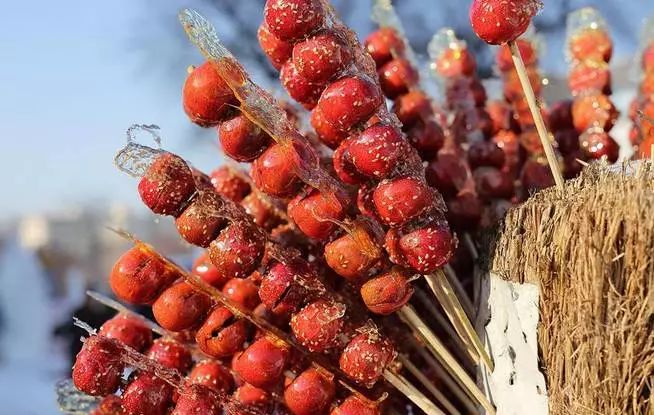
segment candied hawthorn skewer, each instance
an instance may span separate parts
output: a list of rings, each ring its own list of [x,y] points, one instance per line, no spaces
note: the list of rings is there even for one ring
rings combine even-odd
[[[470,19],[473,29],[478,36],[487,43],[497,45],[508,44],[515,67],[538,133],[556,184],[559,188],[563,188],[563,177],[557,159],[550,141],[548,132],[527,73],[524,61],[516,39],[526,31],[532,19],[542,7],[542,2],[538,0],[474,0],[470,9]]]
[[[642,71],[641,76],[639,94],[632,103],[629,115],[633,123],[630,135],[631,142],[634,147],[634,158],[650,158],[654,153],[653,149],[654,141],[654,107],[654,18],[651,16],[645,24],[641,38],[640,70]]]

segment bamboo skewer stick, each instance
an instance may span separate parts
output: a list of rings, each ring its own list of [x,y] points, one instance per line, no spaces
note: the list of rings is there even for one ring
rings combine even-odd
[[[92,290],[87,290],[85,294],[102,304],[119,312],[121,312],[137,318],[141,320],[145,324],[154,332],[162,336],[167,336],[171,335],[167,331],[157,324],[138,313],[128,308],[121,303]]]
[[[446,368],[453,376],[456,381],[491,415],[495,415],[496,411],[492,404],[487,399],[483,392],[479,389],[474,381],[465,371],[437,337],[431,331],[419,317],[410,305],[402,307],[399,311],[399,315],[407,324],[424,338],[430,351]]]
[[[461,302],[464,309],[469,318],[473,319],[474,315],[474,308],[471,300],[460,281],[451,265],[447,264],[444,267],[445,273],[450,283],[454,288],[458,297]]]
[[[447,278],[441,269],[427,278],[427,282],[441,304],[444,304],[444,309],[448,315],[458,333],[464,340],[467,344],[471,344],[477,355],[484,363],[491,372],[495,369],[492,360],[486,351],[470,320],[465,313]]]
[[[394,373],[387,369],[383,374],[385,379],[406,396],[422,410],[427,414],[434,415],[447,415],[439,409],[435,404],[428,399],[402,376]]]
[[[399,358],[403,365],[432,395],[451,415],[462,415],[447,398],[442,392],[438,390],[432,382],[404,355],[400,355]]]
[[[533,90],[530,83],[523,60],[516,42],[512,40],[508,43],[516,70],[531,112],[533,118],[551,170],[558,189],[563,189],[564,184],[564,180],[551,143],[549,139],[549,135]]]

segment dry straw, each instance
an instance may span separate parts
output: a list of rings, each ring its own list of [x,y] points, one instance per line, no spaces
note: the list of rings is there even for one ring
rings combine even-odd
[[[537,194],[524,204],[510,212],[490,244],[487,256],[490,268],[504,278],[513,281],[538,283],[541,289],[541,321],[538,334],[542,368],[547,378],[550,410],[551,414],[654,414],[654,397],[651,393],[654,382],[654,228],[654,165],[641,164],[634,175],[610,173],[603,167],[590,167],[577,179],[566,183],[564,190],[552,188]]]

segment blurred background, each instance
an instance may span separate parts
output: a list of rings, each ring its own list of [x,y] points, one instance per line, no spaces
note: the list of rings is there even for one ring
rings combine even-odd
[[[180,96],[188,65],[201,63],[201,57],[185,37],[175,15],[181,7],[194,7],[212,20],[224,42],[247,67],[257,82],[279,91],[276,75],[259,49],[255,32],[262,19],[263,0],[114,1],[96,2],[73,0],[62,2],[23,1],[3,3],[4,20],[0,28],[0,138],[2,142],[0,170],[5,188],[0,206],[0,399],[3,415],[58,414],[53,384],[68,375],[81,333],[72,327],[73,314],[97,326],[111,314],[106,308],[85,300],[85,289],[107,292],[106,279],[113,262],[129,245],[106,227],[126,229],[185,264],[190,264],[191,249],[180,242],[170,219],[156,218],[141,207],[136,190],[136,180],[116,170],[112,157],[125,141],[125,130],[133,123],[159,124],[164,147],[185,157],[202,170],[209,171],[223,162],[213,130],[202,130],[189,123],[181,107]],[[540,66],[550,81],[544,96],[550,102],[566,97],[565,18],[570,11],[589,5],[597,7],[608,20],[615,44],[612,64],[615,101],[624,118],[613,131],[618,140],[626,140],[628,103],[635,94],[636,79],[633,67],[643,20],[654,13],[652,0],[545,0],[545,10],[535,19],[536,29],[546,39]],[[443,26],[451,26],[476,51],[483,77],[493,78],[491,63],[494,51],[475,38],[468,24],[468,0],[396,0],[396,6],[413,47],[424,57],[430,37]],[[338,13],[363,38],[375,28],[369,18],[371,0],[334,0]]]

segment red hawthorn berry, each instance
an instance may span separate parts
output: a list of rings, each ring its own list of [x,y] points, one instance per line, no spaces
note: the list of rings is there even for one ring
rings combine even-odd
[[[521,100],[526,102],[521,82],[515,69],[505,72],[503,75],[503,92],[505,99],[509,102],[513,102]],[[543,86],[541,74],[537,67],[528,67],[526,70],[530,84],[536,96],[540,95]]]
[[[347,141],[347,150],[353,165],[357,171],[364,175],[369,177],[380,178],[388,177],[392,171],[409,152],[408,146],[401,133],[393,126],[379,123],[365,129],[358,135]]]
[[[223,287],[222,292],[226,298],[236,303],[249,310],[253,310],[259,303],[258,289],[255,283],[246,278],[232,278]]]
[[[349,152],[349,140],[343,141],[334,152],[332,156],[333,167],[336,174],[340,181],[348,184],[355,185],[363,183],[367,180],[366,177],[359,173],[353,164]]]
[[[483,203],[475,193],[469,192],[465,192],[456,195],[455,197],[446,201],[448,209],[446,214],[448,223],[455,229],[463,231],[474,231],[479,225],[484,209]]]
[[[212,171],[210,175],[211,184],[214,190],[223,197],[238,203],[251,192],[250,184],[245,180],[231,168],[227,166],[222,166]]]
[[[445,140],[445,135],[443,130],[439,124],[433,119],[429,119],[417,123],[407,131],[407,138],[410,143],[418,152],[422,160],[430,160],[434,158],[443,145]]]
[[[471,77],[475,74],[477,66],[474,56],[465,48],[457,48],[449,48],[442,52],[435,62],[436,72],[445,78]]]
[[[241,205],[245,210],[248,215],[252,218],[256,225],[268,231],[269,231],[282,224],[282,220],[275,211],[268,201],[264,200],[258,192],[252,192],[241,201]]]
[[[414,292],[413,288],[408,280],[409,276],[406,272],[397,270],[393,270],[377,276],[367,281],[360,289],[361,296],[368,309],[375,314],[389,315],[398,310],[408,302]]]
[[[611,58],[613,49],[612,41],[608,33],[602,29],[592,29],[584,29],[573,35],[570,39],[568,45],[569,52],[575,60],[595,60],[609,62]]]
[[[158,338],[153,344],[147,352],[147,356],[152,359],[169,368],[177,370],[183,373],[187,371],[192,366],[192,357],[190,351],[182,344],[174,340],[167,338]]]
[[[171,415],[222,415],[223,413],[221,398],[217,392],[203,385],[192,384],[186,386],[179,392],[179,396]]]
[[[192,273],[196,275],[209,284],[217,288],[221,288],[229,279],[229,277],[217,269],[210,260],[208,252],[204,251],[194,262],[192,268]]]
[[[337,226],[333,220],[342,220],[345,214],[344,208],[338,199],[331,195],[322,194],[318,190],[314,190],[306,196],[299,195],[289,202],[287,209],[288,214],[302,232],[308,236],[315,239],[325,239],[334,232]]]
[[[124,415],[124,411],[123,411],[120,397],[116,395],[107,395],[99,402],[97,406],[89,415]]]
[[[578,132],[582,133],[592,127],[595,126],[602,128],[606,131],[610,131],[618,117],[619,113],[608,96],[601,94],[578,97],[573,101],[572,109],[573,123]]]
[[[311,352],[323,352],[337,345],[337,339],[339,334],[342,330],[344,323],[345,305],[320,299],[309,304],[293,316],[290,323],[291,330],[298,341]]]
[[[122,255],[114,265],[110,274],[109,283],[115,295],[122,300],[134,304],[148,304],[155,300],[163,290],[181,276],[176,271],[169,269],[163,261],[154,254],[135,246]]]
[[[475,78],[454,78],[447,83],[446,88],[446,103],[449,109],[458,109],[462,110],[466,109],[469,111],[471,106],[482,108],[485,104],[487,99],[485,88],[479,79]]]
[[[493,135],[497,134],[501,131],[513,130],[515,126],[513,122],[513,115],[511,107],[505,101],[497,100],[487,101],[486,110],[493,124]]]
[[[505,164],[505,155],[501,148],[494,142],[490,141],[476,141],[470,145],[468,152],[468,161],[472,169],[483,166],[488,166],[500,168]]]
[[[406,176],[382,181],[375,189],[373,193],[373,200],[377,213],[384,223],[390,226],[396,226],[418,216],[427,210],[431,205],[433,201],[433,194],[429,187],[422,181],[416,177]]]
[[[150,415],[166,415],[168,407],[172,400],[173,392],[173,388],[163,380],[150,373],[144,372],[139,372],[133,378],[127,386],[122,395],[122,406],[126,414],[133,415],[147,414]]]
[[[595,160],[604,159],[611,163],[615,163],[619,156],[620,147],[616,142],[609,134],[599,128],[598,130],[589,130],[582,134],[579,138],[580,147],[587,158]]]
[[[240,378],[246,382],[258,388],[267,389],[276,385],[281,378],[288,362],[290,352],[287,345],[275,341],[266,337],[260,337],[239,355],[233,363],[233,368]]]
[[[108,338],[115,339],[128,346],[140,352],[148,348],[152,343],[152,334],[151,330],[142,319],[125,313],[120,313],[108,320],[100,327],[99,334]]]
[[[510,176],[506,173],[494,167],[480,167],[473,172],[474,177],[478,194],[483,199],[502,198],[509,199],[514,195],[514,183]]]
[[[122,373],[124,369],[124,364],[121,359],[122,350],[114,343],[110,340],[100,337],[89,337],[84,343],[80,351],[77,355],[72,370],[72,378],[76,388],[85,393],[92,396],[103,396],[114,393],[120,385]]]
[[[647,73],[647,72],[651,72],[654,68],[654,42],[651,42],[645,49],[642,54],[642,58],[641,62],[643,71]]]
[[[145,205],[156,214],[176,216],[184,207],[187,202],[196,191],[196,184],[191,170],[183,159],[171,153],[163,152],[151,164],[138,184],[138,192]]]
[[[329,123],[342,131],[348,131],[358,124],[362,123],[372,116],[379,106],[383,104],[383,98],[379,89],[374,83],[366,79],[359,77],[344,77],[330,84],[323,92],[318,101],[317,107],[321,111],[324,121]]]
[[[313,368],[309,368],[296,377],[284,390],[284,402],[287,408],[295,415],[311,415],[324,413],[329,407],[335,395],[336,388],[333,376],[324,374]]]
[[[388,27],[384,27],[368,35],[364,42],[365,48],[375,62],[377,67],[381,67],[384,64],[392,59],[394,55],[402,55],[405,49],[404,42],[394,29]]]
[[[410,267],[419,273],[431,273],[446,264],[452,257],[456,242],[444,218],[433,220],[429,224],[403,229],[392,229],[387,232],[385,245],[391,261],[397,264]]]
[[[196,189],[200,192],[213,191],[214,189],[210,177],[204,173],[193,167],[191,167],[192,174],[196,187]]]
[[[202,385],[217,392],[228,393],[231,391],[234,385],[234,380],[232,375],[226,367],[214,360],[204,360],[197,363],[189,374],[188,377],[188,381],[192,384]]]
[[[541,157],[532,157],[524,162],[520,177],[523,190],[529,193],[541,190],[554,185],[554,180],[546,160]]]
[[[356,280],[366,275],[370,269],[379,262],[381,253],[377,248],[366,231],[359,230],[354,234],[347,233],[331,242],[326,245],[324,252],[325,259],[330,268],[339,275],[349,280]]]
[[[227,218],[218,215],[225,201],[216,193],[212,190],[207,192],[203,192],[193,199],[180,215],[176,218],[175,222],[179,235],[190,244],[206,248],[218,235],[227,223]]]
[[[257,269],[263,256],[265,249],[265,241],[263,236],[245,223],[233,222],[224,229],[219,235],[210,245],[208,251],[212,262],[216,268],[226,276],[238,278],[244,278],[248,276]]]
[[[170,331],[177,332],[196,327],[202,322],[202,318],[207,314],[211,305],[211,299],[205,294],[197,290],[185,281],[180,281],[167,288],[152,305],[152,312],[157,322],[164,328]]]
[[[279,263],[275,263],[264,275],[260,285],[258,294],[261,301],[269,311],[278,316],[287,316],[295,312],[305,303],[307,294],[307,286],[314,278],[309,264],[303,261],[298,260],[288,264]]]
[[[395,351],[390,341],[384,338],[378,332],[366,332],[358,335],[352,338],[341,354],[339,361],[340,368],[352,381],[370,388],[375,382],[381,378],[386,367],[395,357]]]
[[[245,383],[237,389],[233,395],[233,398],[239,403],[247,407],[252,407],[261,410],[261,413],[269,413],[268,410],[272,404],[272,400],[270,394],[264,390],[256,387],[247,383]]]
[[[559,130],[554,134],[558,149],[561,154],[565,155],[578,151],[580,146],[579,139],[579,135],[576,130],[572,129],[567,129],[563,130]]]
[[[395,113],[405,129],[412,127],[416,123],[433,115],[432,106],[430,99],[423,91],[410,91],[396,98],[393,105],[392,110]]]
[[[425,170],[426,179],[429,186],[435,187],[440,193],[446,196],[455,196],[464,185],[468,178],[469,171],[466,161],[456,154],[447,152],[441,152],[436,159],[430,162]]]
[[[195,338],[199,348],[208,355],[215,358],[225,358],[231,356],[242,348],[243,344],[247,339],[249,330],[249,326],[247,321],[243,319],[238,319],[225,307],[220,306],[213,309],[201,327],[197,331]]]
[[[538,58],[537,53],[532,42],[526,39],[516,39],[516,45],[517,45],[526,68],[537,64],[537,60]],[[514,65],[512,55],[508,45],[503,45],[498,48],[496,56],[496,65],[500,72],[506,72],[514,69]]]
[[[471,6],[469,15],[473,30],[481,39],[490,44],[497,45],[507,43],[516,39],[526,31],[532,19],[542,6],[541,2],[537,0],[474,0]]]
[[[608,95],[611,95],[611,73],[606,63],[603,62],[585,61],[575,63],[568,76],[568,82],[569,88],[573,96],[576,96],[591,90]]]
[[[188,76],[183,87],[182,97],[184,110],[192,122],[202,127],[210,127],[215,126],[228,117],[233,106],[238,106],[239,103],[232,91],[218,73],[211,62],[206,62],[194,69]]]
[[[561,130],[573,127],[572,110],[572,100],[563,100],[555,103],[551,106],[547,115],[548,123],[550,129],[555,132]]]
[[[291,196],[297,193],[303,184],[296,172],[296,161],[299,156],[294,149],[287,148],[284,144],[273,144],[260,156],[256,159],[252,165],[252,178],[258,188],[265,193],[282,198]]]
[[[257,37],[261,48],[268,58],[273,67],[278,70],[282,67],[283,64],[291,58],[292,50],[293,48],[292,44],[282,40],[273,35],[268,28],[265,23],[264,23],[259,26],[257,33]]]
[[[299,74],[307,80],[315,82],[323,82],[329,80],[346,66],[349,62],[351,58],[351,54],[347,45],[335,34],[329,31],[325,31],[296,44],[293,49],[292,56],[293,62]]]
[[[376,403],[372,402],[366,402],[354,395],[351,395],[344,400],[341,404],[333,409],[330,413],[330,415],[381,415],[381,411]]]
[[[311,81],[302,76],[298,71],[293,60],[289,60],[281,67],[280,80],[290,97],[299,103],[308,110],[312,110],[316,105],[322,93],[326,86],[326,82]]]
[[[267,0],[264,9],[264,18],[267,26],[271,33],[280,39],[287,41],[300,39],[308,35],[322,25],[324,20],[324,12],[320,3],[318,0]]]
[[[251,162],[264,152],[272,141],[271,137],[257,125],[251,121],[244,115],[238,115],[221,123],[218,128],[219,139],[224,153],[229,157],[240,162]]]
[[[418,82],[419,74],[407,59],[401,58],[396,58],[388,62],[378,69],[379,81],[383,92],[388,98],[393,99],[408,92],[410,88]]]
[[[320,108],[315,108],[311,114],[311,124],[319,138],[324,144],[333,149],[337,148],[344,139],[348,137],[349,133],[345,130],[339,129],[329,122],[325,121]]]

